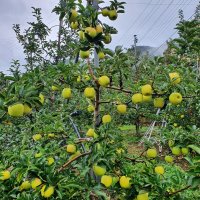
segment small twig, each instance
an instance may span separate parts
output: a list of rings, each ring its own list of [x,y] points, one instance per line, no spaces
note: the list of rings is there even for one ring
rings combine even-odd
[[[92,152],[90,151],[88,152],[87,152],[77,156],[74,158],[68,161],[63,165],[61,166],[63,167],[61,167],[56,171],[61,172],[62,171],[69,165],[73,162],[81,157],[83,157],[90,154]]]
[[[183,96],[183,98],[195,98],[200,96]]]
[[[99,104],[106,103],[112,103],[114,102],[108,101],[100,101]]]
[[[74,142],[77,144],[84,142],[91,141],[93,139],[91,138],[79,138],[78,141]]]
[[[135,160],[138,158],[133,158],[125,157],[125,159],[129,160],[135,163],[137,162],[138,163],[147,163],[143,160]]]
[[[185,190],[186,190],[192,186],[190,185],[188,186],[186,186],[186,187],[176,191],[172,193],[167,193],[166,197],[167,196],[168,197],[176,194]]]
[[[120,88],[114,86],[110,87],[112,86],[110,86],[106,87],[106,88],[120,91],[125,93],[132,94],[133,94],[133,92],[129,90]]]

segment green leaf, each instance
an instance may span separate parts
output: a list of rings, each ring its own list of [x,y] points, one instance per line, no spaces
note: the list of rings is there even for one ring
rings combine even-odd
[[[109,199],[105,192],[103,192],[99,190],[94,190],[94,193],[97,194],[98,197],[101,197],[99,196],[104,197],[105,200],[108,200]]]
[[[123,131],[132,130],[136,129],[135,128],[135,126],[133,125],[123,125],[125,126],[120,126],[119,129]]]
[[[189,149],[190,148],[199,154],[200,154],[200,148],[194,145],[188,145]]]

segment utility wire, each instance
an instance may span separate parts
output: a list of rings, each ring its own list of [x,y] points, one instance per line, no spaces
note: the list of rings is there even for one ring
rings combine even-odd
[[[142,24],[140,23],[139,26],[142,27],[150,18],[151,20],[152,15],[154,14],[156,9],[158,8],[155,7],[151,8],[150,12],[148,12],[146,16],[144,13],[144,19],[141,20],[145,22]],[[131,34],[131,38],[126,37],[126,41],[125,39],[124,44],[128,44],[131,43],[132,39],[132,35]],[[137,21],[139,22],[141,21],[139,20]],[[158,9],[160,7],[159,5]],[[126,34],[125,32],[124,36]],[[160,2],[161,0],[158,1]],[[139,17],[137,18],[139,19]]]
[[[163,34],[163,30],[164,32],[170,23],[171,25],[173,21],[174,23],[178,17],[176,13],[174,16],[173,14],[171,18],[169,18],[169,20],[165,23],[163,23],[163,24],[160,29],[160,30],[157,34],[153,36],[152,40],[156,40],[160,35],[162,32]],[[191,1],[192,1],[194,0],[190,0],[187,4],[183,4],[181,5],[185,5],[178,9],[183,9],[187,6],[188,6]]]
[[[158,11],[160,7],[161,6],[157,7],[154,6],[151,10],[145,17],[146,18],[142,19],[143,23],[139,25],[141,26],[139,27],[141,27],[145,26],[146,23],[150,21],[152,17],[156,12],[157,9]],[[132,38],[129,39],[124,42],[124,44],[128,44],[131,43],[132,39]],[[158,3],[162,1],[160,0],[159,0]],[[140,31],[139,33],[136,34],[139,35]]]
[[[157,24],[162,17],[167,11],[170,7],[174,1],[175,0],[171,0],[171,1],[165,10],[162,12],[161,13],[156,19],[153,23],[154,26]],[[150,34],[148,33],[152,30],[152,26],[150,26],[142,37],[141,36],[140,42],[143,41],[147,34]]]
[[[160,7],[162,4],[160,2],[160,1],[154,4],[159,5],[158,7],[154,6],[154,7],[151,11],[145,18],[144,20],[143,18],[144,23],[139,25],[141,26],[139,27],[142,27],[151,20],[155,13],[156,13],[155,11],[160,9]],[[179,0],[179,2],[175,4],[178,5],[186,5],[185,7],[190,4],[190,3],[192,0],[191,1],[189,2],[185,3],[187,2],[183,2],[186,0]],[[124,42],[124,44],[127,44],[131,42],[132,38],[130,40],[127,36],[127,38]],[[172,12],[173,14],[173,10],[170,10],[169,16],[171,16]],[[163,29],[163,26],[167,25],[165,24],[167,23],[162,23],[161,26]],[[170,3],[172,4],[167,4],[169,8],[169,5],[176,5],[171,2]],[[172,19],[171,17],[169,19],[173,21],[173,17]],[[163,14],[162,12],[160,16]],[[160,34],[158,32],[158,34],[156,36]],[[173,16],[177,15],[175,14],[176,15],[172,15]],[[137,35],[139,35],[138,33]],[[128,3],[129,5],[129,2]],[[143,36],[144,38],[144,35]],[[146,35],[145,36],[146,38]],[[122,37],[123,39],[123,36]]]
[[[124,37],[124,35],[128,33],[138,21],[138,19],[139,19],[141,15],[144,15],[142,14],[146,11],[150,4],[153,0],[151,0],[147,5],[142,11],[140,14],[131,24],[121,37],[118,42],[120,42]]]
[[[166,44],[166,42],[162,43],[159,47],[155,49],[156,50],[151,53],[153,54],[159,50],[160,48]],[[173,34],[170,35],[168,39],[172,38],[178,31],[177,29]],[[187,21],[191,19],[195,14],[195,13],[187,19]]]

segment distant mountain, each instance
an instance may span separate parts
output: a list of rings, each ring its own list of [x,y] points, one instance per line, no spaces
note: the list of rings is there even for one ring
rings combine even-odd
[[[141,55],[145,55],[156,56],[162,56],[164,51],[167,49],[167,44],[164,45],[162,45],[159,49],[159,47],[143,46],[138,46],[136,47],[137,51],[139,51]]]

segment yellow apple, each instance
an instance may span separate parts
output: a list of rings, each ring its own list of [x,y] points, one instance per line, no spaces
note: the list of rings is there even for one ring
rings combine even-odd
[[[70,27],[75,30],[78,28],[78,22],[76,20],[75,22],[71,22],[71,23]]]
[[[104,42],[105,44],[109,44],[112,40],[112,38],[110,34],[106,34],[104,37],[103,43]]]
[[[109,10],[107,8],[103,8],[105,9],[102,9],[102,15],[106,17],[107,16],[109,15]]]
[[[80,50],[80,57],[83,59],[89,58],[90,52],[89,50],[87,51]]]
[[[115,10],[111,10],[108,12],[108,16],[110,20],[116,20],[118,16],[117,11]]]

